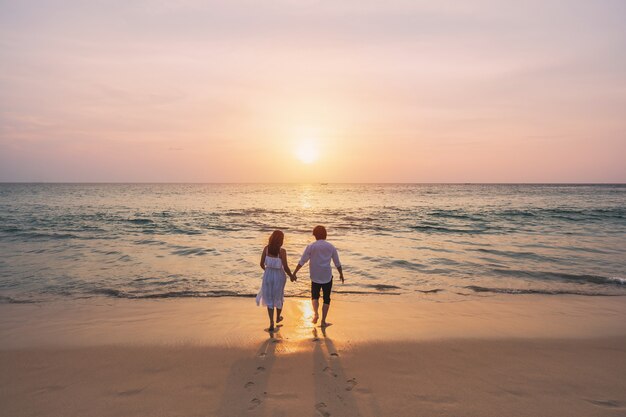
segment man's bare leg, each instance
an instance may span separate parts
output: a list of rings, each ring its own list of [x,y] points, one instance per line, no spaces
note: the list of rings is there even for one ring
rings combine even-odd
[[[315,325],[316,324],[319,318],[319,312],[318,314],[319,308],[319,299],[312,299],[312,305],[314,313],[314,316],[312,321]]]
[[[327,325],[326,320],[327,315],[329,310],[330,305],[324,303],[322,307],[322,319],[321,326],[324,327]]]
[[[283,319],[282,314],[281,316],[282,308],[276,308],[276,323],[280,323]]]

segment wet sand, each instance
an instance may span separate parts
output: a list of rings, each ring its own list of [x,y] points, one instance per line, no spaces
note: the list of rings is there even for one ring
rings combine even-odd
[[[626,412],[626,299],[622,297],[583,297],[501,296],[456,303],[439,303],[435,297],[413,301],[392,297],[335,298],[331,312],[332,325],[324,331],[309,324],[311,313],[308,300],[287,299],[284,326],[272,334],[263,331],[266,317],[251,299],[151,300],[95,300],[28,305],[0,305],[0,414],[10,416],[227,416],[250,415],[285,416],[559,416],[624,416]]]

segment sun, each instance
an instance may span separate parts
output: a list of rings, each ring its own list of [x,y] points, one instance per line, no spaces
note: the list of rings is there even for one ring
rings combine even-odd
[[[302,162],[306,164],[311,164],[318,160],[319,156],[319,150],[312,141],[307,140],[302,142],[296,147],[295,152],[296,157]]]

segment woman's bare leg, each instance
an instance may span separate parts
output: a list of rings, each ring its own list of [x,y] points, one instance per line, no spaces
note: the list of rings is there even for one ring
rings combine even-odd
[[[276,318],[276,323],[280,323],[283,319],[282,314],[281,316],[282,308],[276,308],[276,313],[277,311]]]
[[[270,322],[270,323],[269,329],[270,331],[274,329],[274,308],[270,308],[268,307],[267,309]]]

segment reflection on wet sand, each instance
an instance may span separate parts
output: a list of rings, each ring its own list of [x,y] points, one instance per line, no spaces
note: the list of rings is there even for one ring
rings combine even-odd
[[[331,338],[329,328],[314,327],[310,322],[312,315],[309,300],[301,302],[293,303],[285,310],[286,324],[273,332],[269,332],[269,337],[263,340],[254,354],[233,364],[225,384],[218,415],[223,416],[246,415],[264,415],[268,416],[291,415],[294,409],[306,416],[380,416],[379,408],[370,391],[359,385],[358,378],[345,370],[339,350]],[[358,399],[364,400],[360,405]]]

